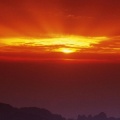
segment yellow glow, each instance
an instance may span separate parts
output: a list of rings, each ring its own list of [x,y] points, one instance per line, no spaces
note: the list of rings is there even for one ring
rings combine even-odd
[[[24,45],[22,44],[27,45],[33,46],[46,45],[64,45],[78,47],[76,46],[81,47],[89,47],[91,43],[92,44],[97,43],[99,42],[107,39],[107,37],[91,37],[75,36],[57,36],[59,37],[45,38],[40,38],[36,39],[32,38],[28,39],[29,38],[25,39],[27,38],[11,38],[1,39],[0,44],[1,42],[7,45],[11,45],[15,46]]]
[[[70,48],[60,48],[55,51],[62,52],[68,54],[76,52],[76,49]]]
[[[46,38],[8,38],[0,39],[0,45],[3,47],[9,46],[14,47],[21,46],[25,48],[25,50],[31,49],[29,48],[32,47],[33,52],[38,51],[36,52],[40,52],[39,48],[42,48],[43,51],[59,52],[70,53],[75,52],[79,49],[85,48],[89,48],[93,47],[90,45],[94,44],[98,44],[100,42],[109,39],[106,37],[91,37],[75,36],[52,36],[54,37]],[[37,49],[34,48],[36,47]]]

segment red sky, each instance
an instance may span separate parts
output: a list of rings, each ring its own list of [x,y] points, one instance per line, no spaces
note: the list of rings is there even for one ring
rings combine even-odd
[[[99,1],[93,0],[78,0],[74,1],[66,0],[40,0],[42,1],[34,0],[20,0],[22,1],[15,0],[9,1],[11,0],[1,0],[0,3],[0,59],[15,59],[19,58],[26,59],[24,54],[28,54],[30,59],[34,59],[33,54],[39,59],[43,59],[41,54],[45,54],[46,58],[52,57],[53,58],[57,58],[57,56],[61,56],[61,58],[65,58],[60,54],[65,51],[76,53],[77,55],[73,54],[72,57],[66,57],[70,59],[75,59],[83,58],[79,56],[87,56],[87,59],[95,59],[103,54],[103,60],[106,60],[106,55],[109,59],[115,56],[114,61],[119,61],[120,57],[120,27],[119,29],[120,23],[120,14],[119,16],[120,10],[120,4],[119,0],[103,0]],[[17,58],[12,56],[14,53]],[[53,55],[57,53],[59,55]]]
[[[34,106],[47,108],[53,112],[61,114],[68,117],[74,117],[78,114],[95,114],[102,111],[106,112],[110,116],[119,116],[120,104],[120,67],[120,0],[0,0],[0,101],[8,103],[17,106]]]

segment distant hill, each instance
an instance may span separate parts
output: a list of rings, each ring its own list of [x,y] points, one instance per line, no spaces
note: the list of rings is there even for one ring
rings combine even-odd
[[[34,107],[30,107],[18,108],[12,107],[11,105],[3,103],[0,103],[0,120],[66,120],[65,118],[60,115],[51,113],[51,112],[45,109],[38,108]],[[88,116],[82,115],[78,115],[77,119],[75,120],[120,120],[120,118],[109,117],[109,119],[104,112],[103,112],[99,113],[100,114],[94,116],[90,115]],[[74,120],[72,119],[67,119],[70,120]]]
[[[90,115],[88,116],[82,115],[78,115],[78,116],[77,120],[120,120],[120,118],[108,117],[107,116],[104,112],[103,112],[99,113],[99,114],[94,116]]]
[[[15,108],[13,107],[8,104],[0,103],[0,120],[64,120],[66,119],[61,116],[62,115],[53,114],[49,111],[45,109],[42,109],[34,107],[29,107],[19,108],[21,109]]]

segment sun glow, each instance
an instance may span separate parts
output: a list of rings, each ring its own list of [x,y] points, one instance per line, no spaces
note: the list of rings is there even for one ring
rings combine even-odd
[[[71,48],[59,48],[61,49],[57,49],[56,51],[66,53],[64,54],[68,54],[76,52],[78,50]]]
[[[56,52],[71,53],[75,52],[81,49],[87,48],[91,48],[92,46],[90,45],[94,44],[98,44],[100,42],[109,39],[106,37],[91,37],[75,36],[51,36],[53,37],[39,38],[5,38],[0,40],[0,44],[1,50],[6,47],[7,48],[8,46],[10,52],[10,49],[12,52],[12,49],[16,49],[16,47],[18,51],[19,48],[23,48],[21,49],[20,50],[24,49],[22,50],[24,51],[41,52],[45,51],[50,52]],[[8,49],[4,49],[7,50],[8,50]]]

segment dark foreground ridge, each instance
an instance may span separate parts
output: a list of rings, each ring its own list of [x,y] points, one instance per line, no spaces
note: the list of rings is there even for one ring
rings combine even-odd
[[[67,119],[63,117],[60,115],[51,113],[51,112],[45,109],[42,109],[34,107],[29,107],[19,108],[15,108],[8,104],[0,103],[0,120],[67,120]],[[108,118],[104,112],[102,112],[99,114],[94,116],[90,115],[89,116],[81,115],[83,116],[79,115],[78,116],[77,120],[120,120],[120,118],[116,118],[112,117]],[[70,119],[68,120],[73,120],[74,119]]]

